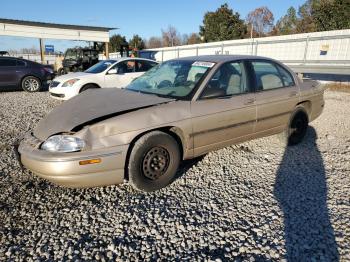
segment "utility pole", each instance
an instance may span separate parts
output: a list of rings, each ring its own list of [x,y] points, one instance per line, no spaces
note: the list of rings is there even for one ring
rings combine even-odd
[[[45,55],[44,42],[42,38],[40,38],[39,41],[40,45],[40,49],[41,63],[44,64],[45,64]]]
[[[254,27],[252,22],[251,24],[251,29],[250,36],[251,40],[253,37],[253,33]]]

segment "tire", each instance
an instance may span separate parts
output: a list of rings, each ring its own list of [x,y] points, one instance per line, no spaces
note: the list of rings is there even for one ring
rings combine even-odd
[[[41,90],[42,85],[40,79],[37,78],[33,76],[28,76],[24,78],[23,78],[21,82],[21,86],[24,91],[29,92],[37,92]]]
[[[81,93],[89,89],[94,89],[98,88],[96,85],[92,84],[88,84],[84,86],[80,89],[79,93]]]
[[[168,185],[174,180],[180,161],[180,152],[178,143],[173,137],[163,132],[157,131],[153,131],[146,134],[136,141],[132,149],[127,166],[128,168],[129,182],[136,190],[149,192],[161,189]]]
[[[308,127],[308,116],[304,109],[300,108],[299,107],[292,115],[287,128],[281,135],[280,138],[283,143],[289,146],[291,146],[299,144],[304,138],[306,134]]]
[[[60,68],[58,71],[58,75],[61,76],[59,75],[64,75],[65,73],[65,72],[64,68]]]

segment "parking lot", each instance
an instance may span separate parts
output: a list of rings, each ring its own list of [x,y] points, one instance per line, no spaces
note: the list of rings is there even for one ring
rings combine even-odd
[[[186,162],[179,171],[178,178],[173,184],[158,192],[146,194],[134,191],[129,185],[84,189],[69,189],[56,186],[37,177],[28,171],[21,171],[13,150],[14,142],[29,130],[54,107],[62,102],[50,99],[48,93],[4,92],[0,94],[0,260],[58,260],[69,259],[134,261],[167,258],[171,260],[211,260],[264,261],[268,260],[315,261],[350,260],[350,120],[349,115],[350,93],[325,91],[326,105],[323,114],[312,123],[304,142],[295,147],[283,148],[276,136],[256,140],[209,153],[202,158]]]

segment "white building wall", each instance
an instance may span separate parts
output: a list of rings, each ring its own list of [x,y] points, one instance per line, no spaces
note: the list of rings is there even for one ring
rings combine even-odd
[[[158,61],[165,61],[173,58],[200,55],[230,54],[249,55],[255,55],[264,56],[291,63],[306,63],[310,60],[310,63],[326,62],[335,63],[350,63],[350,29],[338,30],[321,32],[298,34],[250,39],[234,40],[218,42],[192,45],[151,49],[140,51],[141,56],[153,58]],[[325,55],[321,55],[321,49],[328,47],[328,51]]]

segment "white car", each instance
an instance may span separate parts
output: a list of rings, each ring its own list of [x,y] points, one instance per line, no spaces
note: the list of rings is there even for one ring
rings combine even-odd
[[[80,93],[88,89],[97,88],[114,88],[112,87],[121,88],[127,86],[132,80],[142,75],[142,74],[158,64],[158,63],[152,60],[139,58],[123,58],[118,60],[107,60],[101,61],[83,72],[71,73],[57,77],[50,83],[49,90],[51,97],[62,100],[67,100]]]

